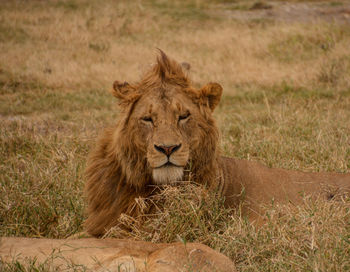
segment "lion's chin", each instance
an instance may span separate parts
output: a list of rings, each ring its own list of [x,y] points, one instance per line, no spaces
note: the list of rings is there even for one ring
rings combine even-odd
[[[168,165],[158,168],[154,168],[152,174],[154,183],[159,184],[169,184],[173,183],[182,179],[184,170],[183,171],[183,167],[174,166],[170,166]]]

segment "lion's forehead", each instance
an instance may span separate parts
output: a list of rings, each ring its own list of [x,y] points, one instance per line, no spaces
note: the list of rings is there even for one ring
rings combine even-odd
[[[173,92],[169,92],[161,94],[155,92],[142,96],[139,100],[134,110],[136,115],[150,115],[155,114],[164,115],[168,114],[171,116],[175,114],[180,114],[184,111],[192,109],[193,110],[196,108],[195,105],[189,97],[179,92],[177,93]]]

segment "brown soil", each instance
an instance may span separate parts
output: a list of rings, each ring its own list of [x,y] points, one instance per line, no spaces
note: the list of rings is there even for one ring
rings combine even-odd
[[[332,22],[350,24],[350,1],[306,1],[300,2],[268,1],[257,1],[250,4],[244,4],[244,1],[239,2],[220,4],[221,15],[230,17],[239,20],[252,20],[269,19],[274,21],[295,22],[305,22],[321,20]]]

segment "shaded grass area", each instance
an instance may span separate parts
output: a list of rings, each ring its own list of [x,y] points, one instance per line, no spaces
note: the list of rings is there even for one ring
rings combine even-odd
[[[154,61],[155,47],[160,47],[179,61],[185,60],[191,62],[193,79],[197,85],[216,80],[224,86],[224,96],[215,114],[222,136],[222,152],[226,155],[260,161],[270,166],[311,171],[327,171],[348,172],[350,167],[350,70],[348,26],[318,22],[306,26],[298,23],[286,25],[264,20],[244,23],[216,16],[214,7],[227,1],[144,1],[140,2],[108,1],[103,5],[98,1],[69,0],[20,2],[5,1],[0,6],[0,236],[15,236],[65,238],[83,230],[85,203],[83,194],[85,161],[90,147],[103,127],[112,124],[119,114],[109,90],[114,80],[133,81]],[[232,257],[240,271],[349,271],[350,220],[348,200],[344,199],[339,202],[328,202],[305,200],[305,205],[298,207],[266,207],[268,224],[257,230],[236,212],[225,209],[220,198],[200,192],[198,187],[182,188],[165,188],[159,200],[165,202],[166,209],[158,211],[157,217],[146,218],[145,229],[135,227],[129,237],[157,242],[192,241],[202,242]],[[25,271],[24,267],[15,261],[5,268],[10,271]],[[45,271],[46,267],[33,261],[29,266],[34,271]],[[246,5],[246,9],[255,3],[237,1],[236,5]],[[127,235],[121,230],[115,230],[110,236]]]
[[[55,90],[46,90],[32,90],[25,92],[20,92],[16,94],[3,96],[0,101],[1,105],[0,110],[0,114],[5,116],[10,115],[17,115],[35,113],[41,113],[49,111],[58,113],[65,109],[64,113],[84,111],[95,109],[111,109],[112,106],[110,97],[107,92],[98,90],[89,90],[69,92],[62,92]]]

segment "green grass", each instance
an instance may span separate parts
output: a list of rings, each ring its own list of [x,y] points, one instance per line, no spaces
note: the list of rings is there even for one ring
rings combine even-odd
[[[0,106],[0,114],[5,115],[9,115],[13,114],[17,115],[35,113],[40,113],[49,111],[52,112],[62,112],[61,109],[65,108],[65,114],[76,111],[76,112],[97,109],[111,109],[112,103],[110,96],[107,92],[102,92],[99,90],[89,90],[70,92],[58,92],[55,90],[31,90],[26,92],[18,92],[17,94],[4,96],[0,101],[2,106]]]
[[[300,169],[316,171],[346,171],[350,165],[349,156],[350,152],[348,130],[348,125],[339,120],[350,118],[349,105],[350,94],[348,90],[338,93],[328,89],[310,90],[292,87],[284,84],[273,89],[243,90],[236,96],[225,97],[218,114],[220,122],[227,125],[222,129],[223,139],[223,151],[228,155],[233,155],[237,157],[264,161],[266,165],[294,169]]]
[[[0,265],[1,271],[6,272],[37,272],[54,271],[54,272],[58,271],[62,271],[63,264],[62,266],[55,267],[51,264],[53,260],[49,258],[45,262],[41,263],[36,260],[36,259],[27,258],[25,259],[20,262],[14,258],[13,262],[9,263],[4,263],[3,265],[0,261]],[[88,269],[84,266],[71,263],[71,261],[67,260],[66,261],[67,263],[65,267],[65,270],[69,269],[69,271],[75,272],[79,272],[88,271]]]
[[[37,122],[36,128],[19,128],[15,122],[6,129],[2,129],[0,142],[1,150],[1,183],[2,189],[0,193],[2,201],[2,208],[0,212],[0,224],[7,227],[0,229],[0,236],[21,236],[50,237],[54,238],[71,235],[82,229],[84,201],[81,194],[82,182],[82,174],[84,167],[84,153],[87,153],[88,146],[75,137],[70,137],[69,140],[60,138],[57,134],[47,135],[44,124],[41,132]]]
[[[196,3],[196,1],[172,1],[154,0],[152,1],[148,1],[148,4],[154,8],[160,13],[165,14],[181,22],[181,21],[185,20],[187,21],[200,20],[200,21],[209,19],[210,16],[203,7],[202,5]]]
[[[20,43],[24,43],[29,37],[28,33],[22,28],[20,27],[13,26],[9,26],[3,25],[0,21],[0,42],[11,41],[11,42]]]
[[[319,29],[316,29],[312,32],[304,32],[296,34],[294,33],[287,35],[281,39],[277,38],[276,41],[272,42],[269,46],[269,52],[274,56],[280,61],[285,62],[291,62],[300,60],[307,61],[314,58],[318,58],[320,55],[329,53],[334,47],[336,43],[344,39],[349,35],[349,31],[348,27],[342,27],[329,25]]]

